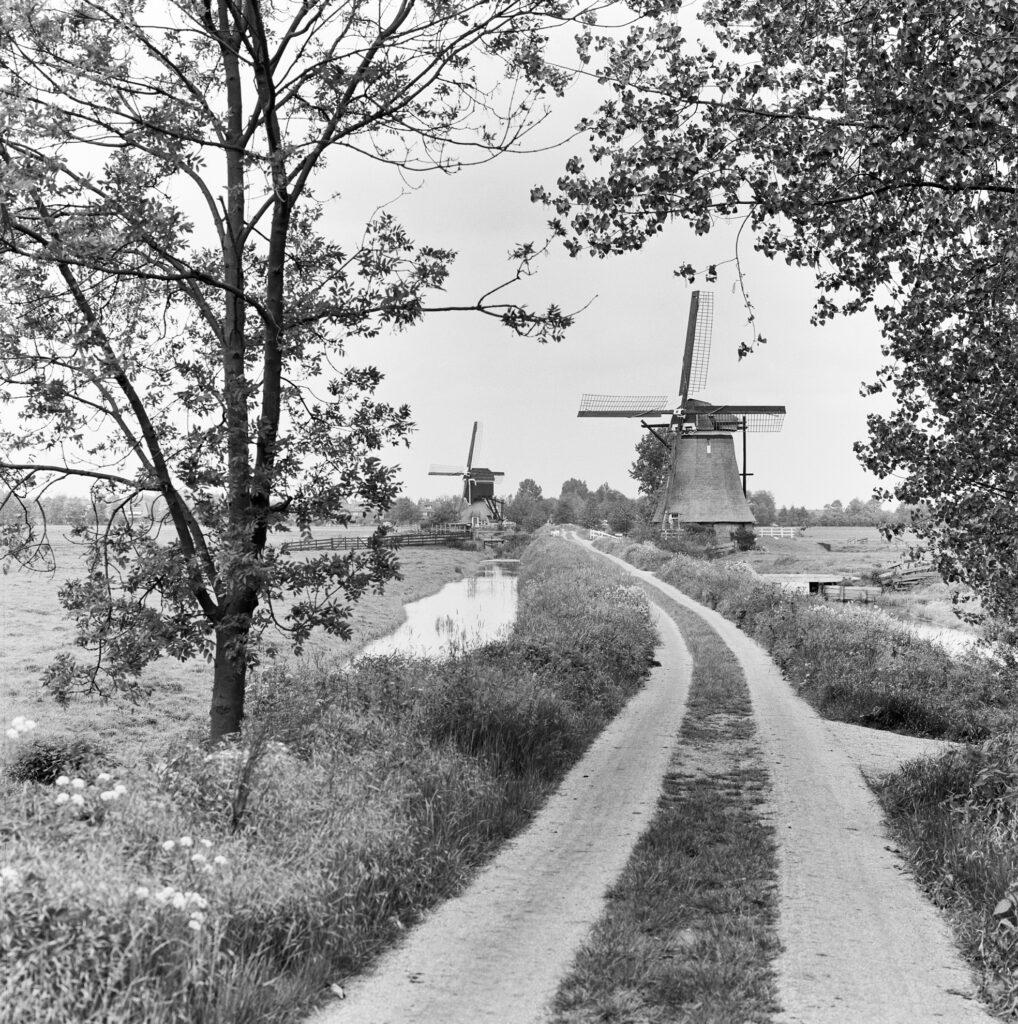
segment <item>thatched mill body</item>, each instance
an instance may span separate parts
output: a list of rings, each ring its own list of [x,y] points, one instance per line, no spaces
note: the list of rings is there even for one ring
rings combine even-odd
[[[429,471],[430,476],[460,476],[463,482],[462,501],[459,523],[475,528],[501,526],[504,522],[504,501],[495,495],[496,480],[505,476],[503,472],[472,465],[479,450],[481,431],[481,424],[475,420],[472,430],[465,467],[444,466],[432,465]]]
[[[579,417],[636,417],[669,451],[667,475],[655,507],[654,522],[666,533],[686,527],[712,528],[720,541],[727,541],[736,529],[752,525],[755,521],[747,500],[746,434],[750,432],[773,432],[781,429],[786,407],[778,405],[717,404],[690,398],[689,393],[702,390],[706,384],[713,322],[713,294],[695,291],[692,295],[681,370],[678,400],[672,403],[665,395],[622,396],[591,394],[582,395]],[[734,437],[739,432],[742,436],[743,455],[741,472],[736,457]],[[645,420],[661,416],[670,417],[666,423],[651,424]]]

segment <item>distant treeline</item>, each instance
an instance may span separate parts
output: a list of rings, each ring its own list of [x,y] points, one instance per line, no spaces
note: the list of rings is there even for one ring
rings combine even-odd
[[[522,481],[513,496],[506,501],[505,516],[529,532],[547,523],[571,523],[590,528],[605,528],[617,533],[626,533],[650,523],[655,503],[650,497],[631,498],[605,484],[592,490],[584,481],[574,478],[565,481],[557,497],[545,496],[540,485],[530,478]],[[771,491],[749,491],[748,499],[758,525],[807,526],[866,526],[879,527],[910,522],[912,509],[904,506],[891,510],[883,507],[877,499],[863,500],[857,498],[844,503],[836,499],[820,509],[809,509],[803,506],[777,506]],[[23,507],[14,501],[7,500],[0,509],[0,524],[22,521],[26,514],[36,522],[44,513],[48,525],[73,525],[83,519],[105,522],[109,515],[104,507],[95,505],[86,497],[63,494],[44,495],[39,505],[33,503]],[[399,526],[415,525],[434,526],[457,521],[463,504],[457,495],[442,498],[414,500],[404,497],[397,499],[385,517],[391,524]]]
[[[630,498],[605,483],[593,490],[582,480],[571,478],[563,484],[558,497],[544,496],[541,486],[529,478],[522,481],[513,497],[506,500],[505,516],[528,531],[548,523],[573,523],[590,528],[606,528],[618,533],[630,533],[634,528],[650,524],[656,502],[650,497]],[[809,509],[804,506],[777,506],[771,491],[749,491],[748,500],[758,525],[807,526],[865,526],[878,527],[910,523],[912,510],[904,505],[894,510],[883,507],[877,499],[852,499],[845,504],[836,499],[820,509]],[[386,518],[395,525],[439,525],[457,520],[462,502],[457,496],[431,500],[398,499]]]

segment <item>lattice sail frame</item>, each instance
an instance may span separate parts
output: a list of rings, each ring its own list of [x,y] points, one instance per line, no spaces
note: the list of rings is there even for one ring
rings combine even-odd
[[[676,406],[670,402],[667,395],[610,395],[586,393],[581,396],[579,417],[636,417],[666,415],[672,415]]]
[[[698,299],[693,323],[689,325],[692,336],[692,342],[687,393],[702,391],[706,387],[713,326],[714,297],[712,292],[700,291],[696,293]]]

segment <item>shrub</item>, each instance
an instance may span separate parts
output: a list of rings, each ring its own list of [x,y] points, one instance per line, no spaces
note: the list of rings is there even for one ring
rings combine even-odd
[[[53,736],[45,738],[35,738],[22,743],[7,767],[8,777],[16,782],[33,782],[44,785],[52,785],[61,774],[77,774],[107,760],[103,748],[85,739],[69,736]]]

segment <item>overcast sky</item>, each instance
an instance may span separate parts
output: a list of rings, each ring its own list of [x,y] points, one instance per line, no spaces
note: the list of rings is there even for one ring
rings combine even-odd
[[[708,387],[696,396],[718,402],[784,403],[788,409],[783,432],[749,436],[750,488],[770,490],[778,503],[818,507],[834,499],[868,498],[876,481],[856,462],[851,443],[865,436],[865,416],[875,403],[859,396],[860,381],[871,379],[880,363],[879,334],[873,315],[862,315],[818,329],[808,323],[815,293],[812,275],[755,255],[744,234],[742,249],[749,291],[767,344],[740,363],[736,349],[748,332],[732,265],[723,267],[717,284],[690,286],[672,273],[684,261],[705,267],[733,256],[734,228],[703,239],[676,223],[637,254],[605,259],[571,258],[558,243],[536,277],[512,293],[542,307],[553,301],[569,311],[593,300],[561,345],[544,345],[516,338],[496,323],[476,314],[436,314],[411,331],[351,345],[350,361],[376,364],[387,376],[380,394],[394,402],[409,402],[417,427],[411,448],[398,453],[406,493],[413,497],[450,493],[450,479],[427,477],[429,463],[461,464],[465,460],[472,420],[484,422],[484,438],[479,464],[506,471],[505,493],[510,495],[522,478],[533,477],[549,495],[557,496],[562,480],[575,476],[594,486],[606,482],[628,494],[637,494],[628,472],[641,431],[638,420],[576,418],[581,392],[676,394],[691,287],[711,288],[715,294],[715,323]],[[459,251],[446,298],[468,302],[507,274],[506,252],[517,242],[545,238],[547,211],[529,201],[533,184],[551,187],[569,155],[584,147],[580,139],[552,152],[506,158],[450,176],[424,177],[418,190],[390,207],[418,241]],[[354,231],[372,205],[398,194],[399,180],[378,164],[330,167],[329,181],[344,194],[329,210],[329,223],[339,233]],[[542,140],[562,139],[592,99],[590,88],[572,94],[541,133]]]

